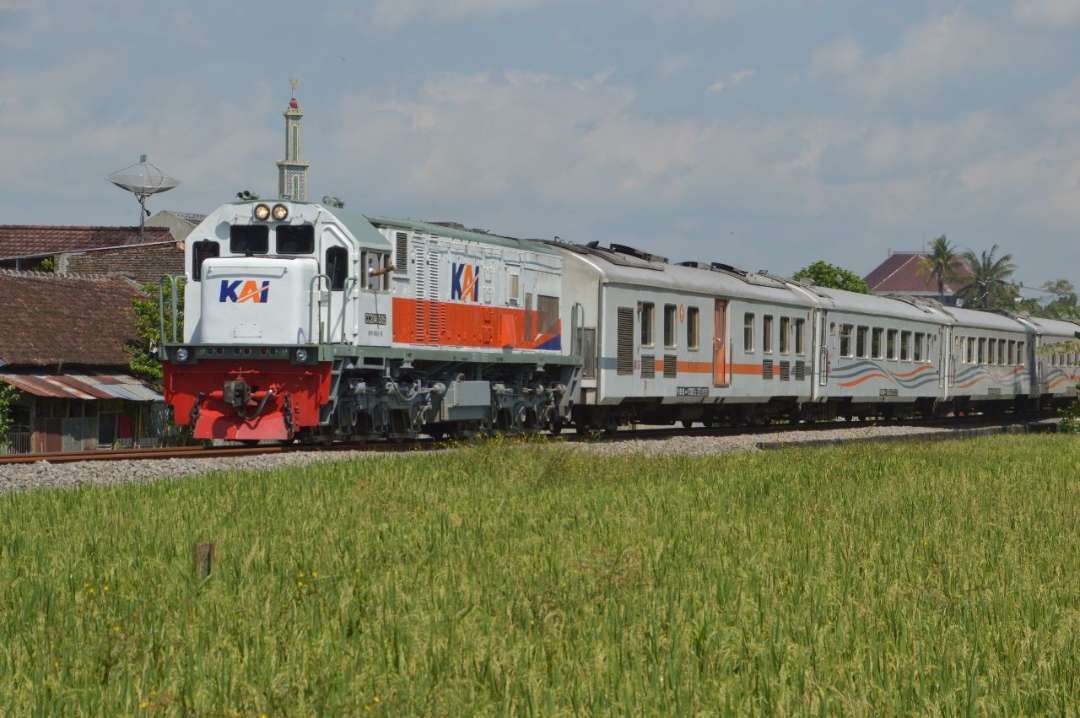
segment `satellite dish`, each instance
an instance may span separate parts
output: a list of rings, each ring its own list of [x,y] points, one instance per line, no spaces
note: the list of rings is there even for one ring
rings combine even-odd
[[[151,213],[146,209],[146,201],[152,195],[168,191],[179,185],[180,181],[165,174],[155,165],[147,161],[147,155],[141,154],[139,162],[112,173],[107,178],[111,183],[135,195],[140,207],[139,238],[142,242],[145,218]]]

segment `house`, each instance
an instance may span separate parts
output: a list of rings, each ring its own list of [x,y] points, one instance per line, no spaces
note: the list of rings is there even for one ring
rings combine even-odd
[[[953,306],[957,305],[957,292],[967,283],[966,278],[971,276],[970,268],[962,259],[958,259],[954,266],[958,278],[945,284],[943,296],[939,294],[936,280],[922,269],[922,261],[929,256],[926,252],[910,251],[890,251],[886,260],[864,277],[871,293],[881,295],[894,295],[936,299],[947,305]]]
[[[140,237],[139,227],[66,226],[48,225],[0,225],[0,268],[20,270],[45,270],[68,274],[82,273],[117,275],[142,283],[157,283],[164,274],[183,274],[183,243],[175,238],[168,228],[147,226]]]
[[[163,399],[153,388],[130,374],[127,347],[138,342],[132,301],[141,294],[137,285],[125,278],[0,270],[0,380],[20,392],[14,411],[14,431],[6,450],[14,453],[87,450],[117,446],[152,445],[166,423]]]

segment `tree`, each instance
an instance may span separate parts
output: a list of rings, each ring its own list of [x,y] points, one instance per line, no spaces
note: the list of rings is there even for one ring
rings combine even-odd
[[[944,234],[931,242],[930,250],[927,256],[921,260],[919,267],[920,274],[935,281],[940,299],[944,302],[946,284],[959,278],[958,264],[961,260],[954,246],[952,246]]]
[[[1040,315],[1051,318],[1068,320],[1071,319],[1080,319],[1080,309],[1078,296],[1072,283],[1065,279],[1045,282],[1041,289],[1054,297],[1041,309]]]
[[[156,352],[162,343],[160,328],[159,289],[157,285],[149,284],[143,287],[144,294],[133,300],[136,334],[140,341],[125,348],[130,357],[129,365],[133,374],[160,385],[163,378],[161,364]],[[171,284],[166,283],[163,293],[165,309],[166,332],[170,331],[171,323],[171,307],[172,295]],[[183,325],[183,294],[182,285],[177,297],[178,306],[177,321],[178,332]]]
[[[14,388],[0,379],[0,448],[5,447],[8,441],[10,432],[13,426],[12,408],[20,393]]]
[[[1019,294],[1018,287],[1010,281],[1016,268],[1010,253],[995,258],[998,248],[996,243],[988,252],[984,250],[978,254],[971,250],[966,251],[963,256],[972,272],[969,283],[958,292],[959,298],[963,300],[963,305],[968,308],[983,309],[1012,309]]]
[[[868,285],[858,274],[823,261],[819,260],[797,271],[793,278],[799,281],[808,281],[818,286],[838,289],[865,294],[869,293]]]

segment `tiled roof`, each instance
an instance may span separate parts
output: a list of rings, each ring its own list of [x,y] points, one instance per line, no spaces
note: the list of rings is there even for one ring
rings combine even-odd
[[[127,367],[130,359],[123,347],[136,340],[132,300],[141,293],[135,284],[124,279],[98,276],[68,275],[0,270],[0,361],[0,365],[21,366],[53,366],[58,365]]]
[[[0,259],[54,255],[63,252],[135,244],[139,244],[139,227],[68,226],[56,225],[0,225]],[[143,242],[161,242],[172,238],[167,228],[146,226]]]
[[[895,292],[937,294],[938,288],[934,278],[920,271],[920,263],[928,254],[919,252],[896,252],[889,255],[885,261],[864,277],[871,292],[880,293]],[[953,295],[966,283],[962,281],[946,282],[944,289],[947,295]],[[961,278],[970,276],[970,270],[964,260],[957,260],[955,267],[956,271]]]

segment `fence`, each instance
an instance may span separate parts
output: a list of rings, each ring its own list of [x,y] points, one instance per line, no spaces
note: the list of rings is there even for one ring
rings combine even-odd
[[[31,432],[10,432],[8,438],[7,445],[0,444],[0,455],[28,454],[31,450]]]

